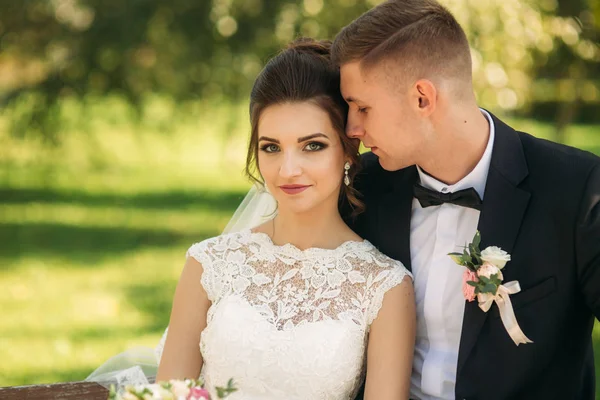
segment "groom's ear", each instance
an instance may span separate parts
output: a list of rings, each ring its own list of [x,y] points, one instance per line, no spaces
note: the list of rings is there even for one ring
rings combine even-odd
[[[424,79],[416,81],[414,86],[416,101],[418,112],[427,116],[431,114],[435,110],[437,101],[437,91],[435,85],[431,81]]]

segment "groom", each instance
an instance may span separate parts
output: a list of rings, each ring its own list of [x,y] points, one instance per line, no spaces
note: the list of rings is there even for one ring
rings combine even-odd
[[[595,318],[600,317],[600,159],[592,154],[539,139],[513,129],[485,110],[478,108],[473,91],[470,53],[466,35],[451,14],[434,0],[390,0],[374,8],[340,31],[333,45],[333,60],[340,66],[342,93],[349,105],[347,135],[360,139],[371,152],[363,155],[363,171],[354,184],[363,193],[367,211],[350,225],[385,253],[403,262],[414,274],[418,322],[411,387],[412,399],[594,399],[595,382],[591,334]],[[462,293],[464,268],[454,263],[447,254],[459,251],[472,240],[477,229],[481,234],[481,249],[496,245],[511,254],[511,261],[503,268],[504,282],[519,281],[521,291],[509,296],[520,328],[533,343],[516,345],[507,332],[495,303],[487,313],[478,307],[477,301],[467,302]]]

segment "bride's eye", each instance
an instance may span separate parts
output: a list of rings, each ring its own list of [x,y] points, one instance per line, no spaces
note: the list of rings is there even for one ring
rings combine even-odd
[[[271,144],[262,145],[261,150],[267,153],[273,153],[279,151],[279,147],[277,145],[271,143]]]
[[[318,142],[310,142],[305,146],[305,150],[308,151],[318,151],[323,149],[327,147],[325,144]]]

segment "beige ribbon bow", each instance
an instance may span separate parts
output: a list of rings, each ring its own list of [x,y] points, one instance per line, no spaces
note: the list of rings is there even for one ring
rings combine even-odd
[[[487,313],[494,301],[498,306],[501,319],[509,335],[516,345],[522,344],[533,343],[523,332],[517,322],[509,295],[519,293],[521,289],[518,281],[512,281],[498,287],[496,294],[495,296],[490,293],[482,293],[478,294],[478,304],[481,310]]]

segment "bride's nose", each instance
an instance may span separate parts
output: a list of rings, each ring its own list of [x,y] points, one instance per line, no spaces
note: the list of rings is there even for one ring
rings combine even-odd
[[[302,173],[301,161],[301,157],[291,152],[286,154],[282,158],[282,162],[279,173],[282,178],[290,178],[300,176]]]

